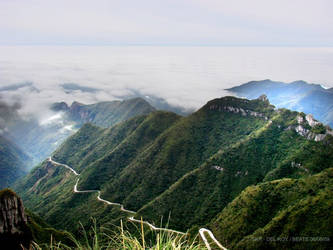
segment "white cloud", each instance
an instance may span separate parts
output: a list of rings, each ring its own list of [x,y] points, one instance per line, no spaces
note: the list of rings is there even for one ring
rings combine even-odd
[[[322,84],[329,87],[333,87],[333,81],[331,71],[333,63],[333,48],[288,48],[194,47],[87,47],[62,47],[26,46],[0,47],[0,87],[25,82],[33,82],[33,87],[28,85],[15,91],[0,92],[9,103],[21,102],[22,108],[18,111],[22,114],[35,114],[43,120],[51,115],[48,110],[50,103],[64,101],[71,104],[74,100],[85,103],[91,103],[114,100],[131,94],[133,90],[139,91],[144,95],[162,97],[171,104],[191,108],[199,108],[209,100],[225,95],[224,89],[253,80],[269,79],[289,82],[302,79],[310,82]],[[84,92],[77,90],[67,94],[60,85],[64,83],[73,83],[101,90],[96,92]]]

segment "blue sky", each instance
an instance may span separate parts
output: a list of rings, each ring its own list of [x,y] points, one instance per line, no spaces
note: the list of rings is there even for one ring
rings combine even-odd
[[[328,0],[205,0],[87,0],[0,0],[0,45],[144,45],[191,45],[264,46],[333,46],[333,16],[331,12],[333,8],[333,1]]]

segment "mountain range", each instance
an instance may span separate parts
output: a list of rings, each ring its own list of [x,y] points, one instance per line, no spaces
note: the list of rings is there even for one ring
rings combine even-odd
[[[119,122],[127,120],[135,116],[143,114],[147,114],[155,110],[150,104],[141,98],[135,98],[122,101],[117,101],[101,102],[94,104],[87,105],[76,102],[73,102],[70,107],[65,102],[55,103],[51,106],[51,110],[58,111],[63,111],[67,119],[68,119],[77,123],[76,126],[89,122],[93,124],[97,125],[101,127],[109,127]]]
[[[282,108],[278,109],[272,106],[265,95],[257,99],[251,100],[233,97],[218,98],[210,101],[200,109],[187,117],[183,117],[171,112],[157,111],[137,115],[111,126],[106,126],[104,118],[97,116],[88,107],[82,108],[81,104],[73,104],[81,118],[94,123],[86,123],[51,155],[53,161],[45,160],[33,169],[29,174],[14,185],[14,189],[20,194],[28,208],[36,212],[54,227],[73,231],[77,230],[78,220],[87,225],[91,216],[96,218],[101,224],[119,223],[120,219],[127,221],[128,213],[115,206],[108,206],[96,200],[96,192],[74,193],[73,190],[99,190],[102,199],[121,204],[127,209],[135,211],[134,218],[141,218],[154,224],[168,227],[195,235],[200,227],[207,226],[213,231],[219,241],[229,248],[276,248],[276,240],[269,241],[267,237],[309,237],[323,237],[324,240],[314,242],[308,241],[299,244],[291,239],[286,243],[293,247],[302,247],[306,243],[327,250],[332,232],[331,215],[325,216],[333,207],[332,196],[328,190],[332,190],[333,144],[333,131],[316,120],[312,116]],[[303,224],[301,217],[309,216],[314,220],[312,213],[317,214],[315,228],[311,222]],[[52,107],[70,114],[70,107],[62,103]],[[77,172],[70,171],[68,165]]]
[[[147,114],[155,109],[147,102],[139,98],[122,101],[114,101],[98,103],[89,105],[85,105],[74,101],[70,107],[63,102],[53,104],[50,108],[54,115],[44,121],[40,121],[32,117],[29,119],[23,119],[18,116],[15,121],[8,126],[8,134],[5,136],[10,139],[20,146],[22,150],[31,156],[35,165],[47,157],[67,138],[74,133],[86,122],[90,122],[100,126],[106,127],[111,126],[118,122],[125,120],[137,115],[143,114]]]
[[[263,94],[267,95],[271,103],[279,108],[285,108],[314,115],[315,118],[332,127],[333,125],[333,88],[328,89],[323,87],[319,84],[311,84],[304,81],[296,81],[289,83],[280,82],[268,80],[264,80],[260,81],[252,81],[226,90],[238,96],[250,99],[254,99]]]

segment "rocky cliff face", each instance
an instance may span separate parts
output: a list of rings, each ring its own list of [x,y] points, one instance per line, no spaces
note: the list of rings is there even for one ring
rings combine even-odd
[[[298,124],[294,126],[290,126],[286,129],[288,130],[292,130],[293,129],[300,135],[308,139],[309,140],[321,141],[323,140],[329,135],[333,136],[333,132],[331,128],[330,127],[326,127],[321,123],[315,120],[312,115],[309,114],[304,117],[302,115],[298,115],[296,119]],[[319,132],[317,131],[311,131],[316,129],[315,128],[317,127],[321,128]]]
[[[241,108],[229,106],[224,106],[212,105],[208,108],[210,108],[210,110],[216,110],[223,111],[223,110],[228,112],[235,113],[239,113],[243,116],[251,116],[263,118],[266,120],[268,120],[268,117],[267,117],[262,113],[249,110],[246,110]]]
[[[266,113],[260,112],[260,106],[265,107],[269,107],[273,113],[274,110],[272,105],[271,107],[268,99],[266,95],[262,95],[257,99],[256,100],[251,102],[251,101],[244,99],[236,99],[233,97],[226,97],[222,99],[219,100],[221,101],[215,101],[208,103],[208,109],[210,110],[214,110],[222,112],[227,112],[231,113],[240,114],[243,116],[251,116],[268,120],[269,118]],[[258,102],[257,105],[253,105],[256,101],[260,101],[261,105]],[[251,107],[253,108],[258,110],[252,110]]]
[[[32,239],[31,233],[27,225],[27,218],[24,212],[24,208],[22,200],[12,191],[8,189],[3,189],[5,190],[0,191],[0,241],[2,246],[7,246],[7,249],[22,249],[22,246],[28,248]]]

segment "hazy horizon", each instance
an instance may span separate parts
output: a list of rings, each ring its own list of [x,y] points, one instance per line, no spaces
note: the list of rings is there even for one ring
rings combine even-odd
[[[320,84],[326,87],[333,87],[333,76],[331,72],[333,64],[333,48],[258,47],[181,47],[147,46],[13,46],[0,46],[0,98],[8,103],[20,103],[20,113],[32,113],[38,116],[45,116],[49,105],[57,101],[65,101],[69,103],[75,100],[85,103],[114,100],[137,92],[143,95],[160,97],[166,100],[169,104],[195,110],[211,99],[226,95],[225,89],[254,80],[270,79],[276,81],[290,82],[300,80]],[[64,88],[65,83],[74,83],[84,89],[75,88],[69,91]],[[5,86],[21,84],[28,82],[32,84],[12,89]]]

